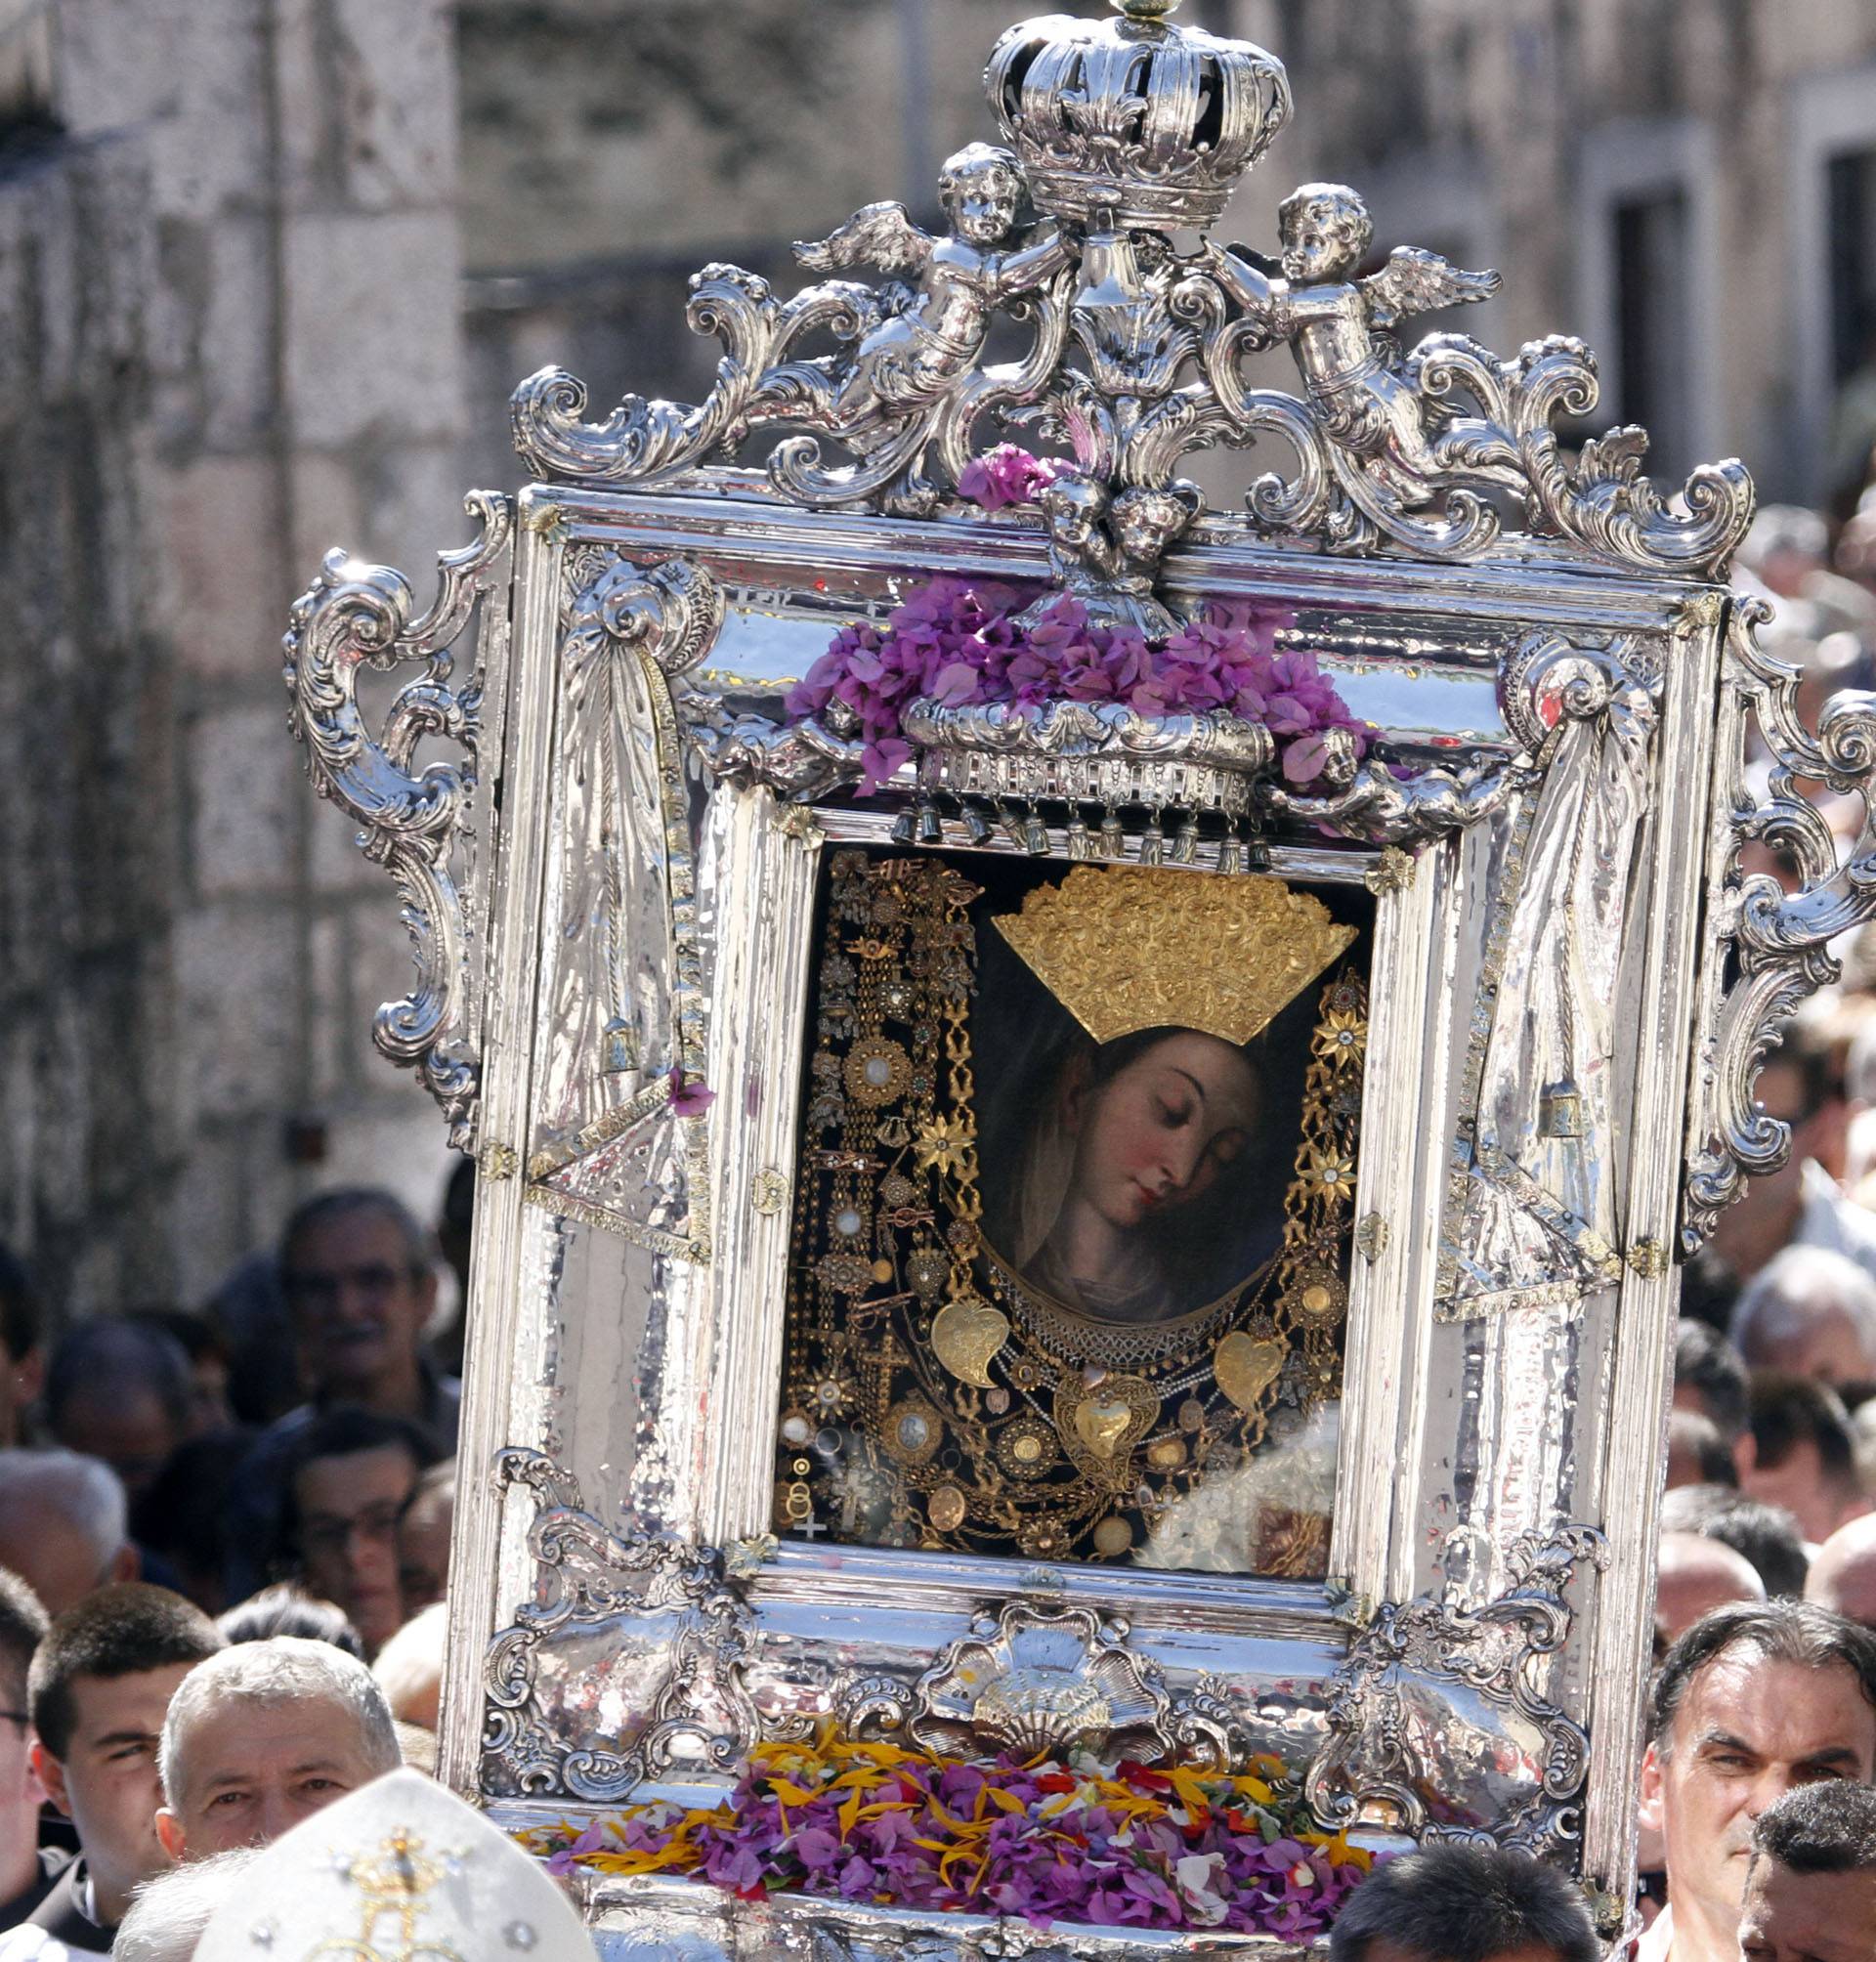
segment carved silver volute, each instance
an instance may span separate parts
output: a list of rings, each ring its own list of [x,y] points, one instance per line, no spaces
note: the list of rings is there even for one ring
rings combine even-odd
[[[481,527],[473,545],[439,556],[439,595],[427,611],[412,619],[413,592],[402,573],[332,551],[312,588],[295,603],[284,644],[290,730],[304,746],[307,771],[319,795],[339,805],[360,827],[358,841],[368,859],[388,869],[402,895],[419,976],[414,991],[377,1010],[375,1044],[392,1062],[415,1069],[449,1120],[451,1143],[473,1149],[481,1071],[467,1012],[468,952],[463,899],[454,867],[477,779],[482,703],[481,672],[452,690],[450,649],[480,602],[505,584],[498,564],[506,555],[514,518],[509,498],[476,490],[464,502]],[[376,735],[371,734],[356,695],[361,668],[389,673],[408,663],[422,670],[397,693]],[[464,760],[416,765],[418,744],[435,736],[460,746]]]
[[[1758,632],[1770,617],[1770,607],[1757,599],[1731,603],[1722,677],[1727,704],[1722,716],[1709,899],[1717,931],[1709,944],[1708,1028],[1695,1062],[1682,1237],[1684,1252],[1694,1252],[1750,1176],[1769,1174],[1786,1163],[1791,1128],[1758,1109],[1753,1093],[1761,1068],[1781,1038],[1781,1025],[1811,995],[1839,978],[1831,942],[1876,918],[1876,694],[1844,690],[1825,704],[1815,737],[1803,725],[1798,710],[1799,670],[1761,646]],[[1842,855],[1819,811],[1796,788],[1800,777],[1862,803],[1859,833]],[[1790,894],[1769,873],[1743,874],[1739,852],[1750,841],[1782,846],[1795,863],[1802,883]],[[1756,797],[1746,772],[1747,720],[1755,723],[1772,761],[1767,796]],[[1727,949],[1736,957],[1736,977],[1722,991]]]
[[[874,201],[795,255],[815,275],[881,274],[883,284],[829,276],[785,299],[766,279],[731,265],[708,265],[693,279],[688,322],[723,343],[714,388],[697,405],[629,396],[604,420],[585,422],[586,389],[564,369],[541,369],[512,399],[515,446],[534,471],[595,483],[659,486],[733,460],[750,436],[767,437],[771,486],[785,503],[927,517],[958,509],[972,459],[1002,438],[1039,430],[1058,447],[1044,504],[1056,578],[1099,618],[1166,631],[1166,612],[1151,592],[1162,559],[1203,501],[1178,467],[1191,450],[1276,439],[1295,464],[1259,475],[1244,495],[1249,531],[1356,555],[1392,547],[1434,558],[1472,561],[1490,551],[1510,511],[1531,531],[1613,562],[1664,574],[1721,574],[1753,516],[1754,487],[1737,459],[1696,468],[1674,501],[1642,473],[1647,433],[1627,425],[1566,451],[1555,426],[1596,408],[1596,357],[1578,340],[1550,335],[1504,360],[1468,335],[1437,332],[1409,347],[1402,328],[1416,317],[1492,296],[1499,277],[1405,245],[1370,274],[1371,215],[1354,188],[1308,184],[1281,203],[1276,252],[1256,256],[1210,242],[1182,255],[1173,235],[1208,230],[1291,114],[1283,64],[1259,48],[1171,21],[1177,0],[1116,0],[1125,21],[1049,15],[1013,26],[993,51],[985,85],[1005,144],[971,144],[946,160],[939,184],[945,228],[927,233],[897,201]],[[1249,387],[1244,359],[1282,344],[1294,353],[1300,393]],[[985,355],[999,318],[1023,323],[1032,339],[1017,363],[990,363]]]

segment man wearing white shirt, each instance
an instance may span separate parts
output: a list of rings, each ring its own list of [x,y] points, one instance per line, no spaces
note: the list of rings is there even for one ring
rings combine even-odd
[[[1703,1617],[1672,1646],[1657,1677],[1641,1786],[1641,1822],[1663,1836],[1670,1906],[1642,1940],[1636,1962],[1738,1962],[1740,1918],[1757,1819],[1788,1790],[1828,1779],[1869,1780],[1876,1770],[1876,1637],[1813,1604],[1783,1600],[1724,1606]]]

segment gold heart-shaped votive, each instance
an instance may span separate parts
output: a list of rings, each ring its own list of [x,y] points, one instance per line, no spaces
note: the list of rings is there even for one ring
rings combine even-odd
[[[968,1294],[949,1302],[934,1319],[929,1338],[932,1349],[945,1368],[961,1381],[983,1389],[994,1386],[988,1367],[1009,1335],[1009,1321],[1003,1313],[982,1298]]]
[[[1110,1459],[1132,1422],[1133,1412],[1125,1399],[1090,1396],[1077,1404],[1074,1413],[1074,1428],[1085,1445],[1099,1458]]]
[[[1231,1402],[1247,1415],[1254,1414],[1283,1366],[1288,1345],[1274,1337],[1255,1338],[1242,1331],[1234,1331],[1220,1340],[1213,1355],[1215,1380]]]

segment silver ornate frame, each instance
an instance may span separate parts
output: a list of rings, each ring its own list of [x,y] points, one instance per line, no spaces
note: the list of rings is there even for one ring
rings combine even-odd
[[[1827,943],[1876,912],[1869,831],[1843,867],[1795,778],[1867,796],[1876,767],[1876,701],[1840,698],[1813,739],[1795,719],[1795,678],[1757,645],[1760,611],[1718,582],[1752,506],[1737,463],[1698,471],[1676,505],[1640,475],[1640,431],[1564,454],[1552,421],[1594,406],[1594,359],[1576,343],[1536,342],[1511,363],[1449,335],[1362,370],[1396,432],[1386,439],[1314,379],[1301,397],[1249,388],[1239,363],[1283,325],[1243,265],[1149,253],[1139,239],[1210,214],[1289,112],[1271,58],[1169,24],[1169,0],[1127,0],[1120,25],[1052,18],[1012,29],[992,64],[993,99],[1036,201],[1078,228],[1034,247],[1041,284],[1010,304],[1035,343],[1012,368],[952,363],[911,398],[881,394],[865,355],[908,295],[831,280],[785,301],[734,267],[699,276],[692,323],[726,342],[716,392],[696,407],[632,398],[592,425],[577,382],[550,369],[516,394],[517,447],[542,479],[509,498],[476,492],[479,541],[443,559],[441,596],[421,618],[401,576],[334,554],[292,618],[286,677],[313,776],[400,885],[420,985],[379,1014],[379,1046],[420,1074],[480,1168],[442,1770],[513,1825],[721,1788],[744,1750],[820,1720],[991,1750],[1056,1712],[1071,1736],[1201,1763],[1276,1750],[1324,1820],[1385,1839],[1480,1835],[1532,1848],[1578,1870],[1612,1935],[1625,1918],[1677,1273],[1723,1207],[1787,1145],[1751,1097],[1780,1017],[1833,973]],[[1330,1584],[971,1559],[769,1538],[786,1262],[816,877],[831,845],[1092,856],[1073,799],[1119,795],[1259,817],[1270,868],[1298,881],[1365,881],[1378,917]],[[909,582],[937,573],[1061,585],[1125,620],[1248,599],[1286,609],[1395,764],[1341,762],[1312,796],[1270,783],[1267,731],[1060,708],[1034,730],[928,704],[911,718],[920,754],[877,798],[853,797],[860,744],[831,717],[785,725],[778,697],[842,623],[880,617]],[[1036,1945],[1027,1930],[798,1901],[748,1908],[683,1882],[594,1883],[588,1905],[622,1953],[657,1936],[692,1954],[997,1956]],[[1172,509],[1177,533],[1145,558],[1098,524],[1077,557],[1030,507],[985,515],[955,494],[984,436],[1036,417],[1073,441],[1085,509],[1173,493],[1181,448],[1280,437],[1298,472],[1257,479],[1240,513]],[[818,269],[926,263],[898,207],[873,207],[804,257]],[[1123,849],[1195,878],[1238,875],[1248,849],[1155,821]],[[1471,277],[1409,252],[1384,275],[1394,318]],[[1073,1953],[1221,1952],[1240,1943],[1075,1932]],[[1227,107],[1213,147],[1178,149],[1196,62]],[[1805,888],[1739,875],[1741,843],[1790,841]],[[360,671],[416,668],[374,735],[357,701]],[[447,651],[481,603],[474,675],[452,690]],[[1749,723],[1776,761],[1764,802],[1745,788]],[[714,1089],[707,1111],[672,1107],[670,1071]],[[782,433],[764,471],[738,466],[735,446]],[[1165,125],[1142,150],[1125,139],[1137,103]],[[464,757],[418,768],[418,745],[440,738]]]

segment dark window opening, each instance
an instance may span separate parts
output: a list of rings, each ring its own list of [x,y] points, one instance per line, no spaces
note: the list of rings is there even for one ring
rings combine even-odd
[[[1650,433],[1650,474],[1677,478],[1690,468],[1692,401],[1689,383],[1690,324],[1687,301],[1689,278],[1687,199],[1675,188],[1618,201],[1613,213],[1616,326],[1620,421],[1640,424]]]
[[[1876,360],[1876,148],[1834,155],[1826,163],[1829,312],[1832,378],[1838,384]]]

